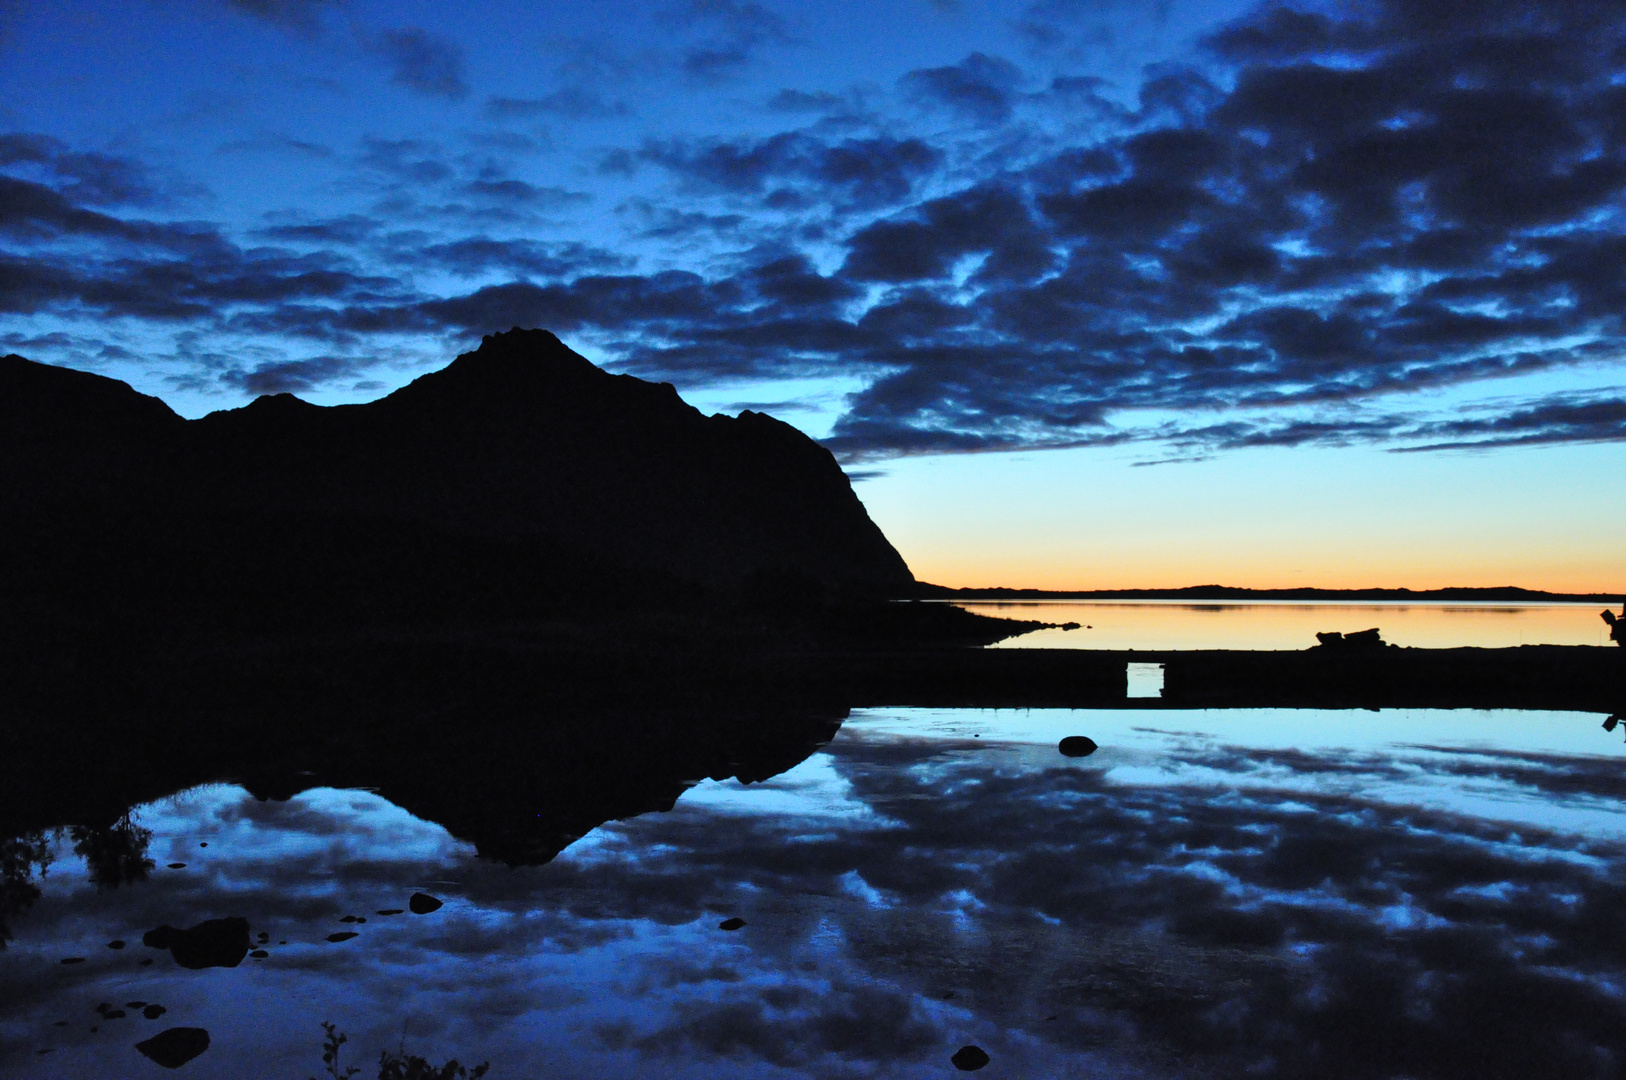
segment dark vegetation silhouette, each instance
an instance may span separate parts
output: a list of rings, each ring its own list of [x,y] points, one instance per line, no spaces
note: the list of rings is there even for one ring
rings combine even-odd
[[[378,1080],[478,1080],[489,1071],[489,1062],[471,1067],[463,1066],[453,1059],[438,1067],[421,1057],[407,1054],[401,1049],[395,1053],[385,1050],[380,1052]],[[348,1041],[347,1035],[338,1031],[335,1023],[323,1021],[324,1034],[322,1059],[325,1075],[331,1080],[349,1080],[362,1071],[358,1066],[340,1066],[339,1060],[342,1048]]]
[[[13,830],[0,829],[0,950],[13,936],[12,921],[27,912],[41,896],[38,880],[50,866],[52,856],[49,838],[43,829]]]
[[[146,880],[156,864],[146,855],[152,836],[151,830],[136,826],[127,812],[111,825],[104,827],[80,824],[71,825],[69,834],[73,842],[73,851],[85,861],[90,879],[100,890],[109,890]]]

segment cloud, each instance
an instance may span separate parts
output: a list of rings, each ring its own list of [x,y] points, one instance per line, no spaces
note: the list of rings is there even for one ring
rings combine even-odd
[[[74,152],[58,140],[44,134],[0,134],[0,169],[10,168],[33,174],[49,185],[66,199],[82,205],[105,207],[150,205],[162,201],[161,189],[148,168],[133,159],[91,152]]]
[[[753,0],[689,0],[662,13],[669,24],[684,29],[703,28],[710,31],[702,40],[682,50],[681,67],[685,74],[698,81],[713,82],[736,75],[750,65],[756,52],[765,46],[793,44],[797,41],[784,17]]]
[[[1030,280],[1046,273],[1056,261],[1047,234],[1038,226],[1020,195],[1008,188],[989,185],[926,202],[919,207],[912,218],[884,220],[869,226],[852,235],[843,274],[859,281],[906,282],[945,278],[961,258],[971,255],[986,255],[976,274],[978,280]]]
[[[554,116],[571,119],[603,118],[627,115],[632,111],[624,101],[609,101],[596,91],[581,87],[566,87],[536,98],[491,97],[486,103],[485,112],[489,119],[500,120],[524,119],[539,116]]]
[[[1572,395],[1516,409],[1503,415],[1436,422],[1420,426],[1414,433],[1417,438],[1431,440],[1420,445],[1398,448],[1407,451],[1454,449],[1478,449],[1504,446],[1583,442],[1626,442],[1626,397],[1618,396],[1576,400]]]
[[[905,200],[919,182],[941,164],[942,152],[920,139],[885,136],[829,141],[805,132],[786,132],[760,140],[672,140],[646,143],[638,157],[659,165],[689,181],[730,192],[761,194],[785,190],[805,193],[810,199],[848,201],[865,207]]]
[[[219,384],[257,395],[306,392],[341,379],[353,379],[374,365],[372,360],[362,360],[352,357],[323,356],[294,360],[266,362],[247,370],[233,368],[218,375]]]
[[[319,27],[321,14],[327,9],[340,6],[343,0],[223,0],[225,7],[270,23],[307,34],[314,33]]]
[[[823,91],[809,92],[784,87],[772,96],[767,103],[768,108],[776,111],[796,113],[827,113],[845,110],[851,106],[848,97]]]
[[[590,201],[591,196],[585,193],[549,186],[538,186],[517,179],[492,177],[469,181],[460,187],[461,193],[476,200],[515,207],[556,209],[565,206]]]
[[[1000,124],[1010,120],[1021,75],[1020,70],[1008,60],[974,51],[956,65],[911,71],[900,79],[900,86],[905,94],[918,100],[944,106],[970,121],[984,125]]]
[[[470,88],[465,79],[462,48],[449,39],[421,28],[401,28],[381,31],[371,41],[371,49],[391,65],[391,82],[425,96],[459,100],[469,95]]]
[[[473,237],[455,241],[418,247],[397,257],[414,260],[426,267],[434,267],[470,277],[499,272],[527,277],[560,278],[581,276],[587,272],[626,269],[631,261],[606,250],[577,243],[547,244],[524,240],[501,240],[479,237]]]

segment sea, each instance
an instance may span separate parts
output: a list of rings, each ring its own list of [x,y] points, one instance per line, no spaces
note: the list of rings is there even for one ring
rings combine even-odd
[[[1261,602],[1103,601],[1038,600],[1034,601],[959,602],[955,605],[986,615],[1058,624],[1078,623],[1077,628],[1039,630],[1008,639],[993,647],[1166,650],[1219,649],[1260,650],[1297,650],[1317,645],[1317,632],[1350,633],[1377,627],[1384,641],[1407,648],[1505,648],[1523,645],[1609,645],[1609,626],[1601,617],[1602,604],[1554,603],[1530,604],[1484,603]]]

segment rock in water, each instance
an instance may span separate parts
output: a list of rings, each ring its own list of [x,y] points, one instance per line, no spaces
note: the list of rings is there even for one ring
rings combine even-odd
[[[1087,736],[1074,736],[1064,737],[1058,745],[1058,749],[1064,756],[1076,758],[1088,756],[1094,753],[1098,748],[1097,744]]]
[[[976,1071],[986,1066],[990,1061],[989,1055],[979,1047],[974,1045],[966,1045],[959,1049],[951,1058],[951,1063],[960,1071]]]
[[[443,902],[437,898],[428,894],[420,892],[412,894],[409,900],[409,910],[415,914],[425,914],[433,912],[443,906]]]
[[[737,917],[732,917],[719,923],[719,929],[726,931],[733,931],[744,927],[747,923],[744,919]]]
[[[1387,646],[1381,638],[1379,628],[1371,628],[1366,630],[1346,634],[1339,632],[1317,632],[1315,636],[1318,640],[1320,648],[1336,650],[1348,650],[1363,651],[1381,649]]]
[[[208,1032],[201,1028],[179,1027],[169,1029],[149,1039],[137,1044],[135,1048],[146,1057],[165,1068],[175,1069],[196,1058],[209,1048],[210,1040]]]
[[[249,924],[245,918],[233,917],[206,921],[186,930],[177,929],[166,924],[144,934],[142,943],[148,947],[169,950],[178,965],[193,970],[211,967],[237,967],[248,954],[250,947]]]

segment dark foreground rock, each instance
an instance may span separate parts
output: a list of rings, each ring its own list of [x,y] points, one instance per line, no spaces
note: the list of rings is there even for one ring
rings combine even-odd
[[[1088,756],[1097,750],[1098,746],[1093,740],[1086,736],[1069,736],[1062,739],[1058,745],[1058,749],[1064,756],[1076,758]]]
[[[443,901],[426,893],[419,892],[413,894],[409,900],[409,910],[415,914],[426,914],[434,912],[443,906]]]
[[[1345,633],[1335,631],[1315,633],[1319,643],[1318,648],[1335,650],[1356,651],[1367,651],[1385,648],[1386,644],[1381,638],[1379,628],[1370,628],[1362,631]]]
[[[147,932],[143,937],[143,944],[150,948],[168,949],[179,966],[194,970],[212,967],[237,967],[247,955],[251,947],[249,925],[246,919],[233,917],[206,921],[186,930],[177,929],[166,924]]]
[[[959,1049],[951,1058],[951,1062],[959,1071],[976,1071],[988,1065],[991,1059],[985,1051],[974,1045],[967,1045]]]
[[[204,1028],[178,1027],[169,1029],[149,1039],[137,1044],[135,1048],[146,1057],[165,1068],[176,1069],[199,1056],[209,1048],[211,1038]]]

